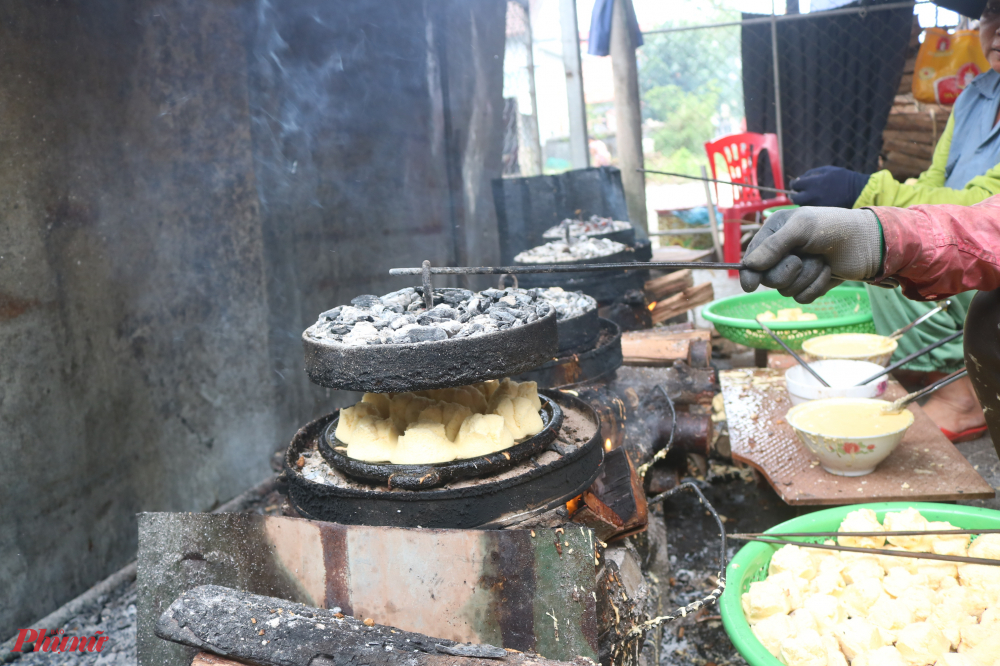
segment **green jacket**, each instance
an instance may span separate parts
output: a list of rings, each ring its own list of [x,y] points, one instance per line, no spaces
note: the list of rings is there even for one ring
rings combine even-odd
[[[935,148],[931,167],[917,178],[916,183],[911,185],[898,183],[887,170],[873,174],[853,207],[886,206],[906,207],[919,204],[946,203],[968,205],[974,204],[1000,192],[1000,165],[994,167],[984,175],[975,177],[961,190],[944,187],[946,167],[954,130],[953,114]],[[976,292],[967,292],[954,296],[948,312],[936,315],[930,320],[906,333],[899,341],[893,361],[923,348],[945,336],[962,328],[967,310]],[[882,335],[888,335],[930,310],[935,304],[911,301],[905,298],[899,289],[888,290],[868,285],[868,289],[876,331]],[[941,371],[950,372],[964,366],[963,344],[960,339],[946,344],[906,365],[906,369],[921,372]]]
[[[889,171],[883,170],[872,175],[853,207],[882,206],[906,207],[919,204],[937,204],[942,203],[968,205],[978,203],[1000,192],[1000,165],[996,166],[983,175],[975,177],[960,190],[943,187],[946,179],[945,171],[954,129],[954,115],[949,118],[942,135],[935,148],[931,166],[917,178],[916,183],[912,185],[900,183],[894,179]]]

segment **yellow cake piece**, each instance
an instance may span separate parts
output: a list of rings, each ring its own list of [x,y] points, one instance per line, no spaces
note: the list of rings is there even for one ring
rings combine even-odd
[[[390,407],[392,394],[378,393],[365,393],[362,398],[362,402],[374,405],[378,410],[380,418],[385,419],[390,417]]]
[[[348,446],[346,455],[355,459],[370,462],[380,462],[389,460],[394,452],[400,435],[391,420],[379,418],[377,407],[363,402],[352,407],[341,410],[335,437]]]
[[[506,426],[516,441],[536,434],[542,430],[544,426],[538,411],[527,398],[517,397],[512,400],[508,397],[499,401],[492,413],[503,417]]]
[[[491,414],[487,415],[473,414],[463,422],[456,439],[456,443],[459,449],[459,458],[466,459],[486,455],[509,448],[515,443],[512,433],[506,428],[503,416]]]
[[[394,464],[431,464],[447,462],[457,459],[458,449],[447,437],[445,425],[439,422],[423,421],[410,425],[404,433],[398,439],[396,450],[390,460]]]
[[[847,514],[837,532],[883,532],[886,530],[879,521],[874,511],[870,509],[858,509]],[[837,537],[839,545],[852,547],[867,548],[883,548],[886,540],[884,536],[876,537]]]

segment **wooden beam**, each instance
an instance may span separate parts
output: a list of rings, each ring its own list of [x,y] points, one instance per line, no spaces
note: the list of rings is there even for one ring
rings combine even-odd
[[[614,102],[617,121],[616,142],[619,165],[630,220],[632,224],[648,232],[648,224],[644,173],[639,170],[644,168],[642,145],[641,110],[635,50],[629,26],[629,13],[631,6],[630,0],[614,0],[610,48],[614,89]]]
[[[693,272],[689,269],[678,270],[661,277],[650,280],[645,283],[644,288],[647,298],[650,302],[659,301],[684,290],[694,286],[693,277]]]
[[[623,362],[627,365],[650,366],[672,366],[674,361],[681,360],[691,365],[696,365],[691,357],[694,343],[700,342],[710,345],[710,332],[706,330],[667,332],[656,329],[645,331],[634,331],[623,334],[622,341]]]
[[[684,291],[657,303],[651,314],[654,324],[661,322],[686,312],[695,307],[709,303],[714,299],[714,290],[711,282],[707,282],[684,290]]]
[[[586,114],[582,76],[579,33],[575,0],[559,0],[563,60],[566,79],[570,137],[570,163],[575,170],[589,167],[589,150],[587,133]]]
[[[948,119],[949,114],[945,113],[932,118],[929,112],[901,113],[891,113],[888,117],[885,129],[900,131],[917,131],[926,132],[928,140],[932,140],[932,133],[936,129],[939,135]]]
[[[931,160],[934,152],[934,146],[927,144],[903,141],[885,140],[882,148],[888,153],[893,152],[899,153],[926,160]]]
[[[897,152],[891,151],[886,155],[885,168],[894,171],[893,167],[915,174],[925,171],[930,165],[930,160],[922,159]]]
[[[925,131],[899,130],[886,129],[883,133],[884,140],[889,141],[900,141],[922,143],[933,143],[934,140],[931,134]],[[943,129],[943,122],[941,126]]]
[[[369,664],[373,666],[496,666],[499,660],[507,666],[564,666],[571,662],[550,660],[484,644],[460,644],[453,641],[400,630],[326,610],[220,586],[204,585],[187,591],[162,614],[156,624],[155,633],[161,638],[235,660],[270,666],[332,666],[343,663]],[[227,663],[207,661],[211,665]]]

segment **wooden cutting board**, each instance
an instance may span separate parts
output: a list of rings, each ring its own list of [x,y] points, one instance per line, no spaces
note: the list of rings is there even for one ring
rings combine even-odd
[[[747,368],[720,372],[720,383],[723,395],[733,458],[751,465],[761,473],[784,501],[791,505],[840,505],[878,501],[944,501],[994,498],[995,491],[915,403],[908,408],[914,413],[914,422],[896,449],[871,474],[860,477],[842,477],[825,472],[815,457],[802,443],[784,418],[791,405],[785,386],[784,373],[771,369]],[[905,392],[897,382],[891,380],[884,398],[891,400],[904,396]]]

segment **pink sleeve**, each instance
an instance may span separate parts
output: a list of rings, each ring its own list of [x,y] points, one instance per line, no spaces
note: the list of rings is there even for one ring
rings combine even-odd
[[[973,206],[965,206],[945,204],[914,206],[906,209],[886,207],[870,207],[881,223],[885,241],[884,276],[898,279],[906,296],[914,300],[937,300],[969,290],[993,291],[1000,286],[1000,194]]]

